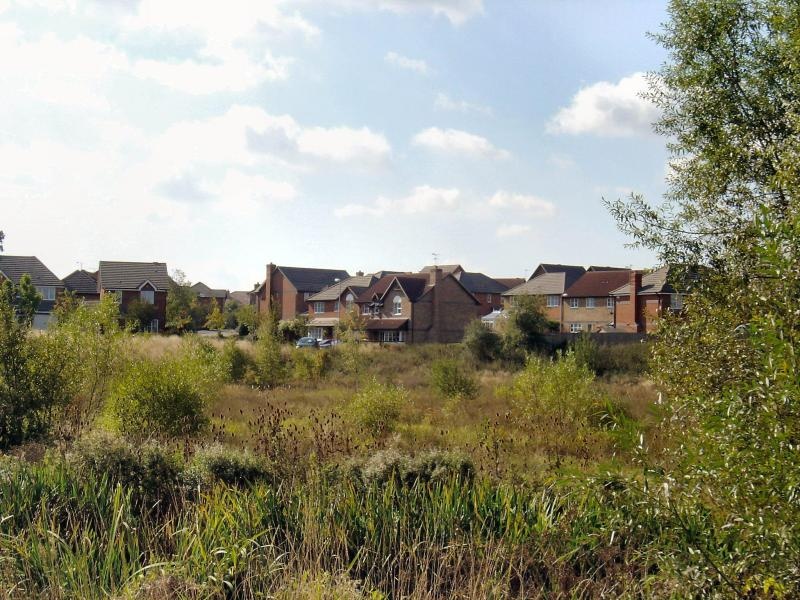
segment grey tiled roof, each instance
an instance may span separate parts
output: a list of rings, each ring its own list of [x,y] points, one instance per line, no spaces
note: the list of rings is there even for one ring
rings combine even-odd
[[[34,286],[45,286],[64,287],[64,283],[35,256],[15,256],[0,254],[0,272],[16,285],[23,274],[29,274]]]
[[[540,275],[547,273],[566,273],[569,282],[574,282],[587,271],[583,266],[558,264],[543,263],[538,265],[531,275],[528,279],[530,280]],[[568,287],[571,283],[566,283]]]
[[[355,276],[344,279],[338,283],[332,284],[321,291],[309,297],[307,301],[330,301],[338,299],[344,291],[349,288],[356,297],[378,280],[372,275],[365,275],[363,276]]]
[[[337,278],[341,280],[347,279],[349,275],[346,270],[332,269],[304,268],[293,267],[279,266],[277,267],[295,288],[299,292],[319,292],[324,288],[334,283]]]
[[[675,289],[669,281],[669,267],[665,266],[642,276],[641,288],[636,295],[675,293]],[[612,295],[630,295],[630,282],[612,291]]]
[[[563,294],[566,288],[566,273],[562,272],[556,272],[554,273],[544,273],[530,280],[503,293],[502,296],[552,295],[559,295]]]
[[[67,290],[81,294],[96,294],[100,291],[98,289],[96,275],[81,269],[73,272],[64,278],[64,282]]]
[[[508,287],[482,273],[476,272],[463,272],[456,276],[465,289],[472,293],[480,293],[499,294],[507,290]]]
[[[159,263],[101,261],[98,276],[101,287],[106,290],[137,290],[148,280],[158,291],[166,291],[170,288],[172,281],[168,274],[166,263]]]

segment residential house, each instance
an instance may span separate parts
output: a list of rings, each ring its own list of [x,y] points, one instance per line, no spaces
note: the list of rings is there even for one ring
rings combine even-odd
[[[229,293],[229,300],[234,301],[241,305],[248,305],[255,302],[255,298],[250,291],[234,291]]]
[[[163,330],[166,320],[166,306],[168,290],[172,284],[172,280],[168,275],[166,263],[152,262],[134,262],[100,261],[97,279],[101,297],[107,294],[113,294],[119,299],[121,315],[125,315],[130,304],[135,301],[143,302],[154,306],[154,317],[147,329],[152,332],[157,332]]]
[[[583,331],[594,332],[604,332],[617,330],[615,298],[611,293],[619,288],[629,281],[632,272],[625,270],[597,270],[586,272],[571,285],[567,289],[563,296],[563,303],[561,325],[561,332],[579,333]]]
[[[35,256],[15,256],[0,254],[0,282],[10,280],[13,284],[18,285],[21,277],[25,274],[29,275],[32,283],[42,297],[41,301],[34,315],[33,324],[34,329],[45,329],[52,318],[52,312],[59,295],[63,294],[65,287],[64,282],[60,279]]]
[[[375,275],[359,273],[355,276],[344,279],[331,285],[319,292],[310,296],[307,300],[307,311],[309,316],[308,329],[308,335],[320,339],[331,339],[334,335],[334,330],[342,317],[350,311],[357,310],[356,299],[379,279]]]
[[[266,269],[266,278],[254,291],[256,307],[260,314],[265,314],[274,309],[281,320],[289,320],[307,311],[307,299],[332,284],[348,279],[349,275],[346,270],[336,269],[325,269],[279,266],[269,263]]]
[[[659,318],[669,311],[680,311],[683,306],[683,295],[677,291],[670,276],[670,266],[664,266],[647,274],[640,271],[630,271],[628,282],[612,291],[611,295],[615,298],[616,310],[616,330],[640,333],[652,333],[656,330]],[[633,296],[630,290],[634,290]]]
[[[439,268],[431,268],[427,273],[391,275],[381,278],[355,300],[366,320],[366,334],[369,341],[421,343],[426,342],[453,343],[462,341],[466,325],[476,318],[476,312],[480,303],[452,273],[445,273]]]
[[[508,290],[508,287],[499,281],[479,272],[469,272],[461,271],[456,277],[460,282],[480,303],[477,313],[477,317],[482,317],[496,310],[502,309],[502,293]]]
[[[221,312],[224,308],[225,303],[229,296],[228,290],[222,289],[213,289],[201,282],[198,282],[191,286],[191,290],[196,294],[198,304],[208,307],[209,310],[213,310],[213,303],[216,303]]]
[[[512,306],[518,296],[535,296],[541,298],[546,317],[551,321],[560,325],[562,321],[563,303],[563,296],[567,289],[586,273],[586,269],[582,266],[553,264],[540,264],[534,271],[529,280],[502,293],[505,308]]]
[[[63,279],[67,291],[71,292],[78,298],[88,301],[98,301],[100,297],[100,293],[97,280],[97,272],[91,272],[81,269],[73,272]]]

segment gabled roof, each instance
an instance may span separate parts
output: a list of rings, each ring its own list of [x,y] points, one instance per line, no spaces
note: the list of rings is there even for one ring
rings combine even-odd
[[[565,296],[572,297],[597,297],[608,296],[613,291],[628,282],[630,274],[629,270],[612,270],[610,271],[588,271],[566,290]]]
[[[661,294],[668,294],[675,293],[675,289],[669,280],[669,266],[664,266],[656,270],[642,276],[641,288],[636,295]],[[630,280],[622,286],[612,291],[611,294],[616,296],[623,295],[621,296],[630,295]]]
[[[495,279],[493,279],[482,273],[476,272],[462,272],[455,276],[465,289],[472,293],[500,294],[509,288]]]
[[[66,289],[79,294],[97,294],[99,291],[96,277],[96,273],[91,273],[82,269],[73,272],[63,279]]]
[[[336,300],[348,289],[357,297],[377,280],[376,276],[370,275],[355,276],[347,278],[338,283],[331,285],[319,292],[309,297],[306,301],[329,301]]]
[[[422,268],[420,272],[423,273],[429,273],[435,268],[441,269],[443,273],[450,274],[456,274],[464,271],[461,265],[455,264],[448,265],[428,265]]]
[[[568,273],[571,280],[575,280],[586,272],[586,270],[583,266],[558,264],[540,263],[527,280],[531,280],[540,275],[547,273]]]
[[[229,298],[241,304],[249,304],[251,296],[252,291],[234,291],[229,294]]]
[[[583,267],[575,267],[559,271],[548,271],[542,270],[539,275],[501,294],[505,296],[546,295],[562,295],[572,285],[585,274]],[[546,265],[549,267],[564,267],[564,265]]]
[[[15,256],[0,254],[0,274],[11,280],[14,284],[18,284],[21,276],[28,273],[34,286],[44,286],[63,287],[64,283],[35,256]]]
[[[514,278],[493,278],[497,281],[503,285],[508,289],[513,288],[527,281],[523,278],[516,277]]]
[[[141,262],[101,261],[98,273],[98,280],[103,290],[137,290],[147,282],[153,285],[157,291],[166,291],[170,288],[172,281],[168,274],[166,263],[153,262],[149,263]]]
[[[381,300],[393,283],[397,281],[411,301],[414,301],[422,295],[429,280],[428,274],[407,274],[397,275],[391,274],[381,278],[371,286],[365,290],[357,297],[356,302],[370,302],[377,298]]]
[[[227,290],[221,289],[213,289],[201,282],[198,282],[191,286],[191,288],[197,295],[199,297],[204,298],[227,298],[229,294]]]
[[[315,293],[334,283],[336,278],[343,280],[349,277],[348,271],[337,269],[326,269],[282,266],[278,266],[274,268],[281,272],[297,291],[303,293]],[[263,281],[254,291],[258,292],[262,290],[266,281]]]

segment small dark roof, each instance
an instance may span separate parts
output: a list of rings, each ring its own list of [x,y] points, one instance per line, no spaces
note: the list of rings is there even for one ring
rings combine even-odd
[[[85,270],[81,269],[73,272],[63,279],[66,289],[79,294],[95,294],[99,293],[97,281],[96,277],[96,273],[91,273]]]
[[[550,273],[564,273],[567,275],[566,279],[573,282],[585,273],[586,269],[582,266],[557,264],[540,263],[527,280],[531,280],[540,275]]]
[[[191,286],[191,288],[197,295],[199,297],[204,298],[227,298],[229,294],[227,290],[223,289],[213,289],[201,282],[198,282]]]
[[[17,285],[23,274],[29,274],[33,285],[38,286],[46,286],[63,287],[64,283],[35,256],[15,256],[0,254],[0,273]]]
[[[630,269],[623,267],[619,267],[597,266],[593,265],[588,268],[587,271],[629,271]]]
[[[371,302],[375,297],[382,298],[393,283],[397,280],[406,293],[410,300],[414,301],[421,296],[424,292],[430,277],[426,274],[405,274],[403,275],[387,275],[383,277],[376,282],[359,295],[356,302]]]
[[[497,281],[503,285],[508,289],[513,288],[527,281],[523,278],[493,278]]]
[[[366,330],[396,330],[405,329],[408,323],[408,319],[382,318],[384,319],[371,319],[366,322]]]
[[[172,281],[168,274],[166,263],[123,262],[117,261],[100,261],[100,267],[98,273],[98,280],[103,290],[138,290],[147,280],[159,291],[166,291],[171,287]]]
[[[471,293],[478,293],[499,294],[507,290],[507,286],[494,279],[493,279],[482,273],[476,272],[462,272],[457,277],[460,283]]]
[[[630,271],[626,270],[613,270],[609,271],[588,271],[566,290],[565,296],[570,297],[597,297],[608,296],[613,291],[626,283],[629,279]]]
[[[341,280],[349,278],[348,272],[340,269],[328,269],[308,268],[279,266],[277,267],[295,288],[299,292],[310,292],[315,293],[334,283],[337,278]]]

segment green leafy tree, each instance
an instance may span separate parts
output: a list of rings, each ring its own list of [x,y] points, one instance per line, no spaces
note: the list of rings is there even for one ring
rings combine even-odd
[[[488,328],[478,319],[476,319],[468,324],[465,331],[463,342],[469,353],[474,359],[480,362],[490,362],[498,359],[502,357],[503,349],[503,341],[501,336],[496,332]]]
[[[288,366],[281,352],[281,336],[278,326],[278,318],[275,312],[271,312],[262,321],[257,332],[257,337],[254,347],[255,383],[261,387],[272,388],[283,384],[288,376]]]
[[[178,333],[182,333],[193,328],[195,320],[193,317],[193,309],[197,309],[196,294],[191,288],[191,282],[187,280],[185,274],[179,270],[175,270],[172,274],[172,282],[167,294],[166,313],[166,326]]]
[[[224,328],[229,329],[236,329],[239,325],[237,318],[237,312],[241,305],[237,300],[230,299],[225,302],[223,313],[225,322]]]
[[[204,325],[209,329],[214,330],[220,330],[225,327],[225,319],[219,307],[218,303],[215,300],[213,303],[213,307]]]
[[[34,316],[42,300],[42,296],[36,289],[32,282],[30,275],[26,273],[21,276],[16,290],[17,294],[16,305],[19,318],[25,323],[29,325],[33,322]]]
[[[257,330],[260,323],[260,316],[255,306],[253,305],[242,305],[237,308],[235,313],[237,322],[240,328],[240,335],[242,330],[243,325],[246,329],[244,335]]]
[[[654,37],[669,51],[669,61],[652,80],[650,97],[663,112],[655,130],[667,136],[673,160],[665,202],[652,207],[640,196],[610,204],[611,211],[637,244],[656,250],[663,261],[684,265],[700,273],[680,317],[664,320],[654,354],[653,373],[669,400],[670,418],[665,424],[678,450],[663,457],[650,455],[648,474],[665,471],[657,486],[647,486],[648,512],[663,522],[665,536],[673,540],[663,562],[677,576],[692,574],[685,587],[692,596],[793,597],[800,594],[800,503],[800,463],[796,455],[800,429],[800,383],[797,378],[800,329],[800,211],[798,206],[800,125],[800,5],[786,0],[733,0],[726,2],[672,0],[665,29]]]
[[[507,319],[498,320],[498,327],[502,337],[505,357],[514,360],[524,361],[526,354],[542,349],[544,345],[544,334],[553,329],[553,325],[544,314],[544,307],[542,299],[536,296],[517,296],[514,304],[508,311]]]
[[[3,244],[5,236],[4,232],[1,229],[0,231],[0,252],[4,251],[3,250]]]
[[[147,331],[156,314],[156,307],[152,304],[137,299],[128,303],[126,310],[125,319],[127,323],[133,330],[140,331]]]

